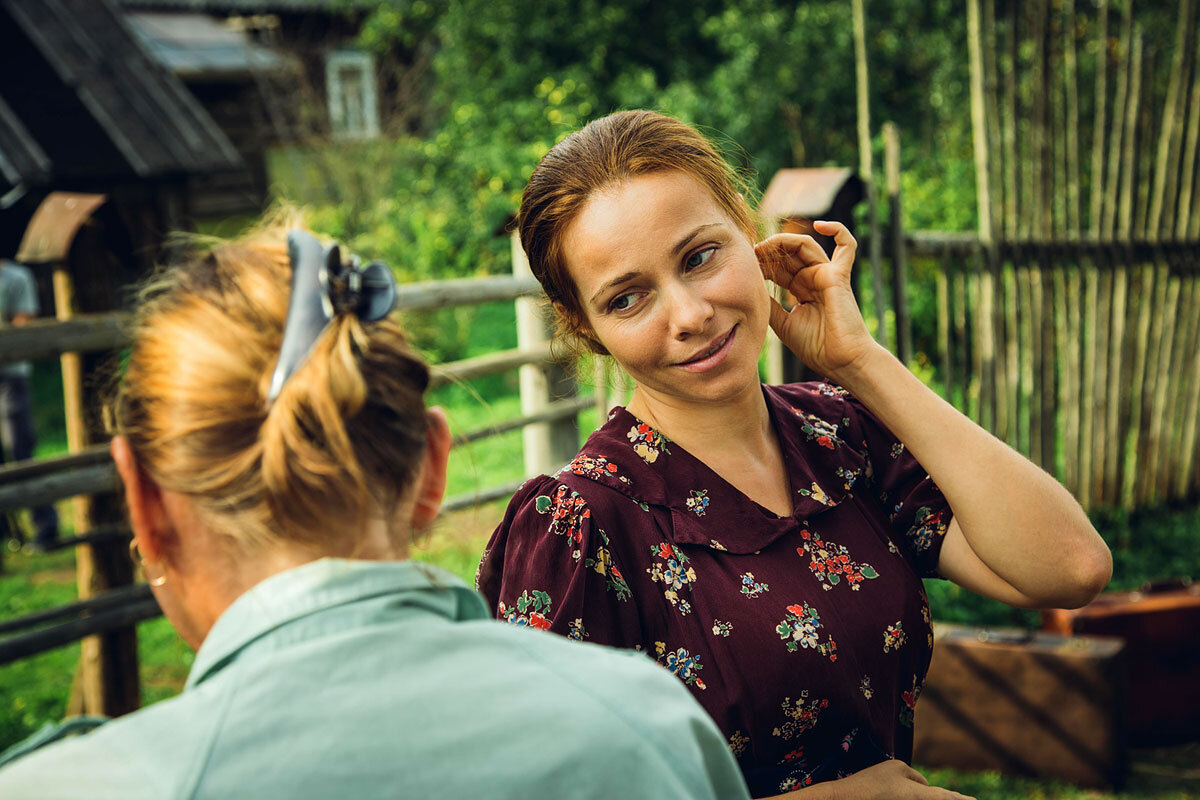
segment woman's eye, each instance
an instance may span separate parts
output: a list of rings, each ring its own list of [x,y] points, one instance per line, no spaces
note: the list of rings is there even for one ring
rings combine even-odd
[[[715,253],[716,247],[710,247],[696,252],[689,256],[685,264],[690,269],[698,268],[706,263],[712,256]]]
[[[627,310],[633,306],[636,302],[638,294],[632,292],[620,295],[612,300],[610,304],[610,310],[619,311]]]

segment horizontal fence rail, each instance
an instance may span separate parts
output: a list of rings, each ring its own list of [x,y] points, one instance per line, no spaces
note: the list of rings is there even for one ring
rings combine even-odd
[[[0,329],[0,364],[51,357],[70,352],[87,353],[119,349],[127,344],[132,315],[126,312],[79,315],[64,321],[39,319],[22,326],[11,326]],[[408,283],[397,287],[396,309],[400,311],[422,311],[539,296],[543,291],[536,280],[502,276]]]

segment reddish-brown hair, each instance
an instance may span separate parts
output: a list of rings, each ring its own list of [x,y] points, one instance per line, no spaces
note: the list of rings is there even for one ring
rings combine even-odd
[[[756,221],[743,195],[747,185],[704,136],[683,122],[652,111],[640,110],[615,113],[598,119],[566,137],[543,157],[524,190],[517,220],[521,241],[533,273],[560,314],[560,333],[579,339],[594,353],[607,354],[601,343],[580,334],[584,317],[575,284],[569,274],[561,245],[564,234],[592,193],[627,179],[656,172],[679,171],[692,177],[709,190],[717,203],[752,242],[756,237]]]

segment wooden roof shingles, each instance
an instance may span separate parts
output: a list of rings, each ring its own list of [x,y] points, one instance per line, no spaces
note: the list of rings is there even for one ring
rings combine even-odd
[[[10,187],[25,183],[37,183],[47,179],[51,170],[51,160],[4,101],[0,97],[0,192],[4,192]]]
[[[0,27],[4,27],[4,15],[10,18],[9,43],[22,50],[24,68],[0,74],[0,93],[29,134],[46,149],[57,179],[78,175],[132,174],[140,178],[238,169],[242,162],[235,148],[181,82],[153,58],[130,29],[111,0],[0,0]],[[108,141],[94,142],[97,127]],[[86,157],[88,151],[95,151],[90,163]]]

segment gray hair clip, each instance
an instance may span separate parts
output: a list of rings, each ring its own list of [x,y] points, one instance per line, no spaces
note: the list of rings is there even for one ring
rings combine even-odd
[[[291,293],[279,359],[272,377],[267,402],[272,404],[287,380],[309,355],[314,344],[330,321],[338,314],[353,313],[363,322],[373,322],[385,318],[394,306],[397,292],[394,275],[386,265],[377,261],[362,267],[355,255],[343,260],[340,246],[334,244],[326,248],[310,233],[293,229],[288,235],[288,249],[292,270]]]

